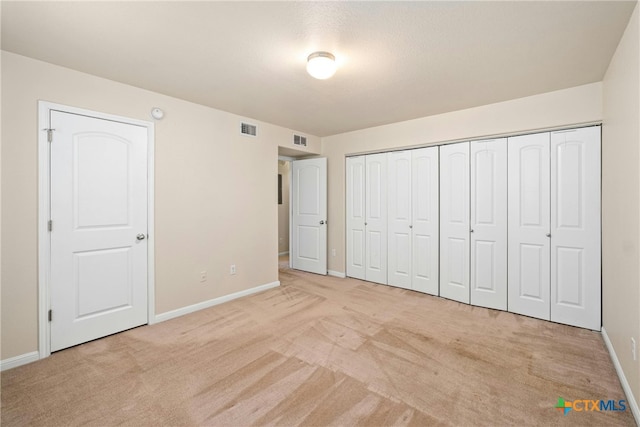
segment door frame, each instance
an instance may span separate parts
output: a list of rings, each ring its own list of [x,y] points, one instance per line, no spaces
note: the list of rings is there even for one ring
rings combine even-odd
[[[147,317],[148,324],[155,324],[155,268],[154,264],[155,240],[154,217],[154,123],[152,122],[125,117],[39,100],[38,105],[38,255],[38,346],[39,360],[51,355],[50,324],[48,320],[48,311],[50,307],[50,283],[51,237],[47,227],[51,212],[50,199],[51,195],[50,156],[50,144],[48,140],[49,117],[52,110],[145,127],[147,131],[148,140],[147,151],[147,224],[148,234],[147,267],[147,294],[148,298]]]

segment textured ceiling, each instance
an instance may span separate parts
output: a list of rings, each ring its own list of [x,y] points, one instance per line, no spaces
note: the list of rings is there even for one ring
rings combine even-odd
[[[2,49],[16,53],[318,136],[324,136],[600,81],[637,2],[595,1],[489,2],[56,2],[2,2]],[[319,82],[305,72],[306,56],[316,50],[333,51],[340,65],[334,78]]]

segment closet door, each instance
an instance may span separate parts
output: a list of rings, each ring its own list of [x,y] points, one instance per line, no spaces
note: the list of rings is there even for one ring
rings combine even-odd
[[[387,190],[386,174],[387,166],[387,153],[366,155],[365,168],[366,173],[365,210],[365,280],[383,284],[387,284]]]
[[[412,160],[411,151],[388,152],[388,168],[387,172],[388,180],[388,192],[387,196],[388,204],[388,284],[404,288],[411,289],[411,267],[412,259],[411,254],[412,244],[411,215],[412,211],[411,190],[411,166]]]
[[[470,274],[471,296],[471,304],[501,310],[507,310],[507,138],[471,142],[470,148],[471,172],[471,269]]]
[[[440,292],[440,296],[466,303],[470,302],[469,275],[469,162],[469,142],[445,145],[440,147]]]
[[[412,289],[438,296],[439,262],[439,206],[438,199],[439,167],[438,146],[420,149],[412,150],[412,223],[413,227],[412,254]]]
[[[365,258],[366,254],[365,245],[365,156],[358,156],[356,157],[347,157],[346,162],[346,222],[347,234],[346,275],[350,277],[361,279],[365,279]]]
[[[508,311],[548,320],[550,318],[550,187],[549,132],[508,138]]]
[[[601,230],[600,209],[601,171],[600,126],[551,133],[551,314],[551,320],[576,326],[597,330],[601,329]]]

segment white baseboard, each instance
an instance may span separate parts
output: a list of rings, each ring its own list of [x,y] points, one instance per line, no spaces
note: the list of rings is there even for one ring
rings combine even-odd
[[[616,353],[603,325],[601,332],[606,346],[609,352],[623,389],[627,398],[627,402],[635,418],[636,423],[640,426],[640,409],[625,375]]]
[[[153,323],[158,323],[181,316],[214,306],[239,298],[250,295],[280,286],[280,281],[276,281],[252,288],[223,296],[199,303],[156,315]]]
[[[3,371],[30,363],[34,362],[40,359],[38,351],[28,353],[0,361],[0,371]]]
[[[285,252],[281,252],[277,255],[279,256],[288,255],[289,253],[289,251],[283,251]]]
[[[346,278],[346,277],[345,273],[341,272],[333,271],[334,270],[329,270],[327,271],[328,275],[341,278]]]

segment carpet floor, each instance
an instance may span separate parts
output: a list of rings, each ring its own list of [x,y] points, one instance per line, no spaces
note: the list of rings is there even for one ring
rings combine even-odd
[[[1,373],[1,426],[45,425],[220,426],[265,425],[345,426],[430,425],[485,426],[516,425],[634,426],[632,411],[571,411],[565,415],[555,407],[559,397],[570,400],[626,399],[600,333],[493,310],[484,309],[410,291],[356,280],[319,276],[280,267],[280,287],[151,326],[144,326],[55,353],[46,359]]]

